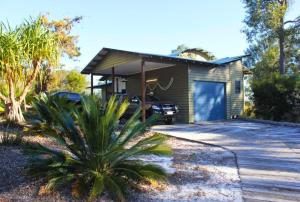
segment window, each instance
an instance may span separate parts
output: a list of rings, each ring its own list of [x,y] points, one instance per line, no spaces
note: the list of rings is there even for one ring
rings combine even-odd
[[[241,81],[240,80],[236,80],[235,83],[235,94],[240,94],[241,92]]]

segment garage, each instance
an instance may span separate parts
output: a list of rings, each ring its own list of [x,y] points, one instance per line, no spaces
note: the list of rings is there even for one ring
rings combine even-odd
[[[226,110],[225,105],[226,107],[225,94],[225,83],[219,82],[198,81],[194,81],[194,112],[195,122],[208,121],[219,120],[226,119]]]
[[[157,97],[160,103],[174,105],[178,109],[174,121],[181,123],[197,123],[205,121],[209,121],[229,119],[234,116],[239,116],[243,114],[244,98],[243,77],[247,72],[242,63],[242,58],[246,56],[227,57],[215,60],[198,60],[192,49],[184,54],[191,54],[192,58],[185,58],[180,56],[142,53],[108,48],[103,48],[90,62],[82,71],[83,74],[90,74],[91,78],[91,94],[94,94],[93,89],[100,85],[104,100],[112,95],[116,95],[129,98],[136,97],[140,97],[140,101],[139,105],[142,110],[142,117],[144,122],[147,117],[147,110],[152,109],[153,102],[146,99],[149,96]],[[102,76],[98,84],[94,85],[94,76]]]

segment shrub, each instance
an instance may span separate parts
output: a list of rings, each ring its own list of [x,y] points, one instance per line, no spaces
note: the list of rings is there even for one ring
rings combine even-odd
[[[74,109],[77,107],[75,103],[68,101],[68,99],[64,97],[55,96],[49,95],[44,94],[46,93],[41,93],[40,95],[35,97],[32,102],[34,107],[32,108],[27,112],[25,114],[26,121],[33,124],[34,126],[38,126],[31,131],[32,132],[38,133],[41,125],[36,123],[45,123],[55,125],[56,123],[56,118],[50,113],[52,113],[58,109],[60,109],[64,111],[70,112],[70,114],[74,115]]]
[[[288,114],[292,114],[295,107],[299,101],[299,94],[298,90],[297,85],[298,78],[294,76],[282,76],[276,73],[269,77],[253,80],[252,85],[253,95],[253,99],[255,106],[255,113],[258,118],[260,118],[278,121],[282,120]]]
[[[4,130],[0,139],[0,144],[4,146],[18,146],[22,144],[23,144],[23,139],[21,133],[19,131],[15,131],[15,133],[13,133],[13,132],[9,130],[9,124],[5,130]]]
[[[254,118],[255,116],[254,111],[254,107],[253,103],[252,103],[249,101],[245,101],[244,108],[243,116],[251,118]]]
[[[65,150],[56,150],[37,144],[32,145],[27,147],[26,152],[36,157],[28,171],[35,176],[42,176],[47,180],[46,189],[51,190],[62,185],[71,185],[72,189],[72,193],[76,196],[83,196],[88,192],[90,201],[98,196],[105,190],[109,192],[113,197],[124,202],[128,186],[147,180],[166,180],[166,174],[164,169],[159,166],[152,164],[145,164],[137,158],[141,155],[168,155],[172,152],[169,147],[163,143],[167,137],[157,134],[138,140],[134,143],[132,140],[143,134],[144,130],[154,121],[154,117],[150,118],[145,124],[139,121],[140,112],[136,112],[119,131],[119,119],[123,114],[129,105],[128,101],[119,103],[113,95],[106,106],[99,102],[93,97],[82,97],[82,108],[73,110],[73,116],[65,108],[53,103],[49,106],[43,102],[37,102],[34,106],[39,113],[39,121],[35,123],[35,128],[38,128],[46,135],[56,139],[58,143],[64,146]]]

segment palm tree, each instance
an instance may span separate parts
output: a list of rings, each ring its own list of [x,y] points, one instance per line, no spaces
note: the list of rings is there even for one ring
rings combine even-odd
[[[146,129],[156,118],[149,118],[145,124],[139,120],[140,114],[139,110],[130,118],[124,126],[120,128],[119,121],[129,104],[127,100],[121,103],[113,96],[106,106],[92,97],[82,97],[80,109],[76,109],[70,112],[68,107],[63,107],[58,104],[60,100],[45,98],[33,104],[38,117],[34,123],[37,132],[55,138],[66,150],[55,150],[38,144],[29,146],[26,150],[28,153],[35,156],[29,172],[37,176],[41,176],[47,179],[46,189],[50,190],[60,185],[72,184],[72,192],[79,196],[88,193],[90,201],[98,196],[105,190],[118,200],[124,201],[128,186],[146,180],[166,180],[166,172],[159,166],[151,164],[146,164],[138,158],[142,155],[168,155],[172,152],[169,147],[163,143],[167,138],[159,134],[155,134],[149,137],[140,137]]]
[[[43,63],[49,64],[56,66],[58,63],[60,55],[60,50],[57,35],[43,26],[39,17],[37,20],[33,20],[27,21],[20,26],[13,29],[8,25],[0,24],[0,73],[1,79],[8,87],[8,93],[0,92],[0,99],[5,102],[6,108],[6,116],[9,121],[24,122],[21,106],[32,86]],[[17,89],[22,89],[18,91]]]

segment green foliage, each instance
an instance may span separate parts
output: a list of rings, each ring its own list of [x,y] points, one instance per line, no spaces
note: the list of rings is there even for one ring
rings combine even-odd
[[[251,118],[255,118],[254,107],[253,103],[249,102],[250,101],[245,101],[244,108],[243,116]]]
[[[77,45],[78,40],[78,36],[74,36],[71,31],[72,31],[73,27],[82,20],[82,17],[69,18],[65,18],[60,20],[49,20],[49,16],[44,14],[41,18],[42,24],[48,29],[52,32],[54,32],[57,36],[62,53],[62,56],[65,56],[72,59],[76,57],[80,56],[80,50],[78,46]],[[35,90],[38,95],[41,92],[48,92],[50,87],[50,83],[53,78],[53,76],[52,72],[53,67],[46,63],[44,63],[38,76],[38,82],[36,82],[36,88]]]
[[[283,25],[282,21],[286,14],[287,10],[290,5],[290,0],[242,0],[245,6],[246,10],[246,16],[244,22],[247,26],[243,31],[246,35],[248,40],[251,42],[255,40],[255,37],[261,38],[265,38],[266,36],[278,31]]]
[[[144,163],[138,159],[140,155],[169,155],[171,152],[170,148],[163,143],[167,137],[157,134],[147,137],[141,137],[146,128],[156,119],[153,117],[148,119],[146,123],[139,122],[140,112],[138,111],[131,117],[123,127],[119,127],[119,120],[130,104],[127,100],[121,103],[113,96],[106,105],[98,101],[93,97],[82,97],[82,109],[73,108],[70,114],[68,107],[63,107],[54,101],[49,104],[47,100],[35,103],[34,107],[38,113],[38,117],[34,123],[35,128],[38,128],[43,134],[53,138],[65,148],[65,150],[59,150],[46,147],[38,144],[27,147],[26,152],[36,157],[32,164],[30,171],[33,175],[45,177],[47,181],[46,189],[50,190],[62,185],[72,184],[72,194],[81,196],[88,193],[90,201],[94,199],[106,190],[117,199],[123,201],[125,200],[125,195],[129,185],[148,180],[162,180],[166,179],[165,171],[160,167],[156,165]]]
[[[246,10],[246,16],[244,20],[245,25],[246,25],[243,31],[246,35],[250,45],[250,46],[246,53],[253,55],[250,61],[250,66],[255,66],[256,62],[260,62],[264,56],[265,52],[275,48],[278,49],[277,66],[281,74],[288,73],[298,73],[300,69],[299,68],[300,61],[298,52],[300,41],[299,42],[300,34],[300,16],[293,20],[287,20],[288,9],[292,6],[292,0],[243,0]]]
[[[23,139],[21,133],[19,131],[15,131],[15,133],[11,133],[13,132],[9,130],[9,124],[6,129],[3,132],[0,139],[0,145],[5,146],[18,146],[22,144],[23,144]]]
[[[25,115],[26,119],[29,123],[32,122],[35,128],[32,128],[32,132],[34,132],[40,135],[43,131],[42,132],[43,126],[42,129],[40,124],[36,125],[36,123],[38,123],[43,122],[47,124],[52,125],[56,123],[56,119],[53,119],[53,116],[50,114],[58,108],[60,108],[66,111],[70,112],[70,115],[74,115],[74,109],[77,107],[75,103],[71,102],[69,102],[66,98],[52,95],[46,95],[45,93],[41,93],[41,94],[35,97],[34,96],[33,103],[34,107],[28,111]]]
[[[270,77],[276,72],[278,72],[278,62],[279,52],[278,48],[274,47],[271,47],[262,53],[260,61],[257,62],[252,70],[254,79],[257,79],[265,77]]]
[[[246,60],[246,65],[253,68],[252,86],[255,115],[259,118],[281,120],[285,119],[289,121],[295,120],[297,104],[297,77],[299,77],[300,67],[300,54],[299,50],[300,44],[300,17],[293,20],[287,20],[288,9],[292,6],[291,0],[243,0],[246,10],[246,16],[244,22],[246,26],[243,31],[246,35],[250,45],[246,52],[252,56]],[[277,74],[288,74],[288,76],[281,77]]]
[[[51,92],[62,90],[65,90],[65,80],[66,76],[68,73],[68,71],[64,70],[54,70],[56,71],[52,71],[47,85],[48,85],[48,91]]]
[[[78,71],[74,70],[71,71],[67,73],[65,80],[65,89],[72,92],[76,92],[80,93],[84,91],[86,89],[87,85],[87,83],[85,75],[80,74]]]
[[[86,77],[75,70],[68,71],[64,70],[60,70],[52,72],[51,77],[48,84],[49,86],[48,88],[49,92],[56,91],[67,91],[81,93],[85,90],[87,86],[87,82]]]
[[[260,118],[278,121],[283,120],[287,114],[291,114],[296,104],[299,104],[299,91],[298,84],[299,78],[294,76],[281,76],[277,73],[275,73],[271,76],[262,78],[255,80],[253,80],[252,84],[253,96],[255,107],[255,113],[258,118]]]
[[[5,112],[5,104],[1,99],[0,102],[0,115]]]
[[[77,24],[81,22],[82,18],[81,16],[77,17],[71,18],[66,17],[66,18],[58,20],[49,20],[49,16],[48,15],[44,15],[42,16],[41,17],[41,21],[43,25],[44,26],[51,31],[57,34],[60,45],[62,49],[63,54],[71,58],[80,56],[80,50],[78,46],[77,47],[78,36],[75,36],[71,34],[73,27]]]
[[[11,121],[22,122],[24,118],[22,114],[21,105],[30,91],[42,64],[48,64],[51,66],[56,66],[59,62],[61,51],[58,41],[58,36],[42,25],[41,17],[34,20],[32,19],[26,21],[15,28],[12,28],[8,25],[1,23],[0,28],[0,82],[8,89],[5,93],[0,91],[0,99],[11,106],[7,108],[7,119]]]

